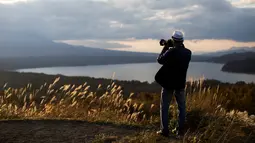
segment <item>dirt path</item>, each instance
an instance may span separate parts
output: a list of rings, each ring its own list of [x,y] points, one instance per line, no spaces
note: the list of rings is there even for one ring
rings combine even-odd
[[[108,136],[112,136],[112,140],[116,140],[117,137],[121,137],[131,135],[140,130],[139,128],[131,128],[109,124],[105,124],[103,125],[98,123],[92,123],[80,121],[48,120],[38,120],[34,121],[30,120],[18,120],[13,121],[0,121],[0,143],[85,143],[90,142],[95,139],[95,135],[104,134]]]

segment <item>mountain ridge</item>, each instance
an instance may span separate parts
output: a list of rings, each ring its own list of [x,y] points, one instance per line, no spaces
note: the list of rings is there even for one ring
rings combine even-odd
[[[241,53],[235,53],[227,54],[222,56],[214,57],[207,59],[208,62],[221,63],[225,64],[226,63],[231,61],[244,60],[248,58],[255,58],[255,52],[243,52]]]
[[[254,52],[255,52],[255,47],[233,47],[231,48],[226,50],[222,50],[213,52],[209,52],[198,54],[200,55],[207,56],[218,57],[230,54],[239,53]]]
[[[71,45],[64,43],[55,42],[51,40],[35,35],[37,34],[25,33],[24,34],[12,32],[10,33],[4,34],[4,36],[0,34],[0,58],[32,57],[53,56],[88,56],[92,55],[97,56],[116,56],[120,55],[127,56],[154,56],[157,54],[155,53],[140,52],[120,51],[96,48],[81,46],[77,46]]]

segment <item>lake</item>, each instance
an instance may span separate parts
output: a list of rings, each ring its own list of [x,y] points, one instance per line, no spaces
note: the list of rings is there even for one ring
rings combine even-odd
[[[68,76],[86,76],[100,78],[112,78],[120,80],[135,80],[153,82],[154,80],[154,76],[160,67],[161,65],[154,63],[140,63],[136,64],[130,64],[108,65],[85,66],[73,67],[56,67],[42,68],[24,69],[16,70],[22,72],[32,72],[37,73],[54,74],[60,74]],[[234,83],[238,81],[255,82],[255,75],[241,74],[227,73],[221,71],[223,64],[218,64],[202,62],[191,62],[188,72],[187,79],[188,81],[190,78],[194,79],[198,79],[203,77],[206,79],[214,79],[219,80],[223,82],[227,82]]]

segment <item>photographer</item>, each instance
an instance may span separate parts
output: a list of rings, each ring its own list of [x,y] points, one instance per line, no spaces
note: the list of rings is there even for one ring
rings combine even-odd
[[[164,47],[162,51],[158,57],[157,60],[159,64],[163,65],[157,73],[155,77],[156,82],[162,86],[162,88],[160,109],[161,127],[160,125],[161,130],[156,133],[165,136],[169,136],[168,121],[169,123],[168,114],[169,106],[173,95],[175,95],[176,100],[178,104],[179,116],[178,123],[178,127],[177,134],[179,137],[184,135],[184,127],[186,112],[186,105],[185,92],[186,78],[187,72],[191,58],[192,52],[184,46],[183,42],[184,40],[183,33],[179,31],[175,31],[172,36],[171,40],[166,41],[162,39],[159,44]]]

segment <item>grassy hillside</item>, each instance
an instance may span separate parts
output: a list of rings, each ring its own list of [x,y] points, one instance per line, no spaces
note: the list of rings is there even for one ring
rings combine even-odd
[[[97,135],[89,138],[97,142],[102,142],[108,139],[110,132],[118,137],[113,139],[118,142],[173,142],[173,140],[156,136],[154,132],[159,128],[159,95],[158,88],[153,84],[141,83],[133,84],[134,91],[138,91],[133,93],[131,88],[127,88],[130,82],[120,82],[122,86],[113,81],[97,79],[90,79],[90,81],[99,82],[103,82],[92,89],[88,81],[80,79],[80,84],[61,83],[62,80],[67,80],[67,77],[49,79],[48,82],[37,86],[32,85],[38,82],[38,80],[31,81],[32,84],[26,84],[22,87],[13,88],[9,84],[3,86],[0,102],[1,107],[0,116],[1,120],[22,120],[26,119],[33,120],[51,120],[75,120],[86,121],[91,124],[95,123],[102,127],[106,127],[105,123],[133,129],[133,134],[128,131],[123,131],[129,134],[124,134],[113,133],[111,129],[106,133]],[[182,141],[187,142],[244,142],[253,143],[255,140],[255,123],[254,119],[255,109],[254,105],[255,99],[255,85],[242,83],[232,84],[216,84],[210,81],[206,82],[202,81],[198,81],[188,82],[186,90],[187,94],[187,111],[186,134]],[[170,106],[171,115],[170,127],[174,133],[177,122],[176,118],[177,114],[177,107],[175,103]],[[154,86],[155,92],[140,92],[136,86],[140,86],[148,89]],[[87,139],[87,136],[80,136],[71,135],[77,139]],[[50,136],[49,142],[57,139],[53,136]],[[46,132],[58,135],[58,134],[49,130]],[[1,131],[1,134],[6,136],[5,131]],[[40,137],[33,137],[34,142]],[[77,81],[76,78],[69,78]],[[23,82],[25,78],[19,81]],[[77,135],[80,135],[77,129]],[[17,133],[16,140],[19,136]],[[9,136],[1,138],[5,139]],[[104,124],[98,124],[99,122]],[[47,75],[42,76],[47,77]]]
[[[24,73],[12,72],[0,71],[0,86],[6,86],[6,88],[21,88],[27,86],[27,84],[32,84],[31,89],[34,90],[39,89],[43,84],[53,82],[56,78],[60,77],[61,79],[54,87],[55,91],[65,85],[72,85],[77,86],[86,83],[90,85],[90,92],[95,92],[99,84],[102,86],[103,92],[107,92],[106,91],[107,86],[113,82],[118,85],[121,86],[121,90],[123,90],[124,97],[128,97],[130,93],[134,93],[135,95],[140,94],[159,94],[161,91],[161,87],[156,83],[149,84],[148,82],[132,81],[123,81],[107,79],[100,78],[82,77],[76,76],[78,77],[71,77],[59,75],[51,75],[32,73]],[[243,82],[237,82],[236,84],[224,83],[214,80],[206,80],[202,82],[201,88],[209,88],[213,92],[217,92],[221,95],[226,95],[222,96],[226,99],[225,101],[229,100],[225,107],[230,110],[232,109],[236,109],[244,111],[244,110],[255,113],[255,107],[252,106],[255,100],[255,85],[251,83],[247,84]],[[191,92],[191,91],[195,90],[195,84],[191,84],[191,81],[188,81],[187,84],[188,88],[186,89]],[[245,99],[243,96],[245,93]]]

